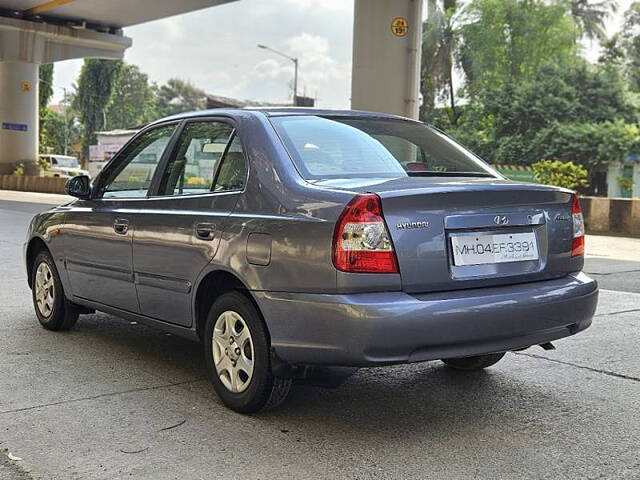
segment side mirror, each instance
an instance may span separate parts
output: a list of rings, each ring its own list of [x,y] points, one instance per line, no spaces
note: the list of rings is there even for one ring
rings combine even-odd
[[[65,186],[65,192],[69,195],[77,198],[84,199],[89,199],[91,194],[91,189],[90,180],[88,176],[84,175],[80,175],[72,178],[68,180]]]

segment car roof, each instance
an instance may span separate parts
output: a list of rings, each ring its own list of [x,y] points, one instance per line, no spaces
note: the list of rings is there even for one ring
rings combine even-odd
[[[187,112],[174,115],[152,122],[154,124],[171,120],[178,120],[202,117],[215,116],[226,116],[235,117],[259,114],[269,117],[292,116],[317,116],[336,117],[392,119],[415,122],[415,120],[401,116],[383,113],[358,110],[351,110],[325,109],[302,107],[249,107],[240,109],[228,108],[220,108]]]

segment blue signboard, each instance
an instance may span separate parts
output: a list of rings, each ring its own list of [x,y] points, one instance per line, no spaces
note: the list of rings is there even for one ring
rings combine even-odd
[[[9,130],[17,131],[21,131],[25,132],[28,131],[28,125],[26,124],[15,123],[3,122],[2,125],[2,129]]]

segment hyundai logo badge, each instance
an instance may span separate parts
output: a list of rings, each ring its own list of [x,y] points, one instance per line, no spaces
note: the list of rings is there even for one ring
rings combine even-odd
[[[509,219],[507,216],[501,215],[496,215],[493,220],[496,225],[505,225],[509,224]]]

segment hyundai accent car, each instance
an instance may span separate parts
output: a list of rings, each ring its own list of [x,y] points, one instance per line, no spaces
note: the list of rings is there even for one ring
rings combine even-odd
[[[99,310],[203,342],[210,379],[222,402],[238,412],[253,412],[282,403],[295,379],[306,379],[326,369],[352,369],[441,359],[454,369],[477,370],[493,365],[507,352],[539,345],[552,349],[551,342],[580,332],[590,326],[597,301],[597,284],[583,273],[584,229],[578,196],[566,189],[510,181],[437,129],[426,124],[394,116],[364,112],[303,109],[219,110],[182,114],[151,123],[130,140],[91,183],[87,177],[71,178],[66,189],[76,200],[35,216],[30,226],[24,254],[37,318],[47,330],[68,330],[81,315]]]

